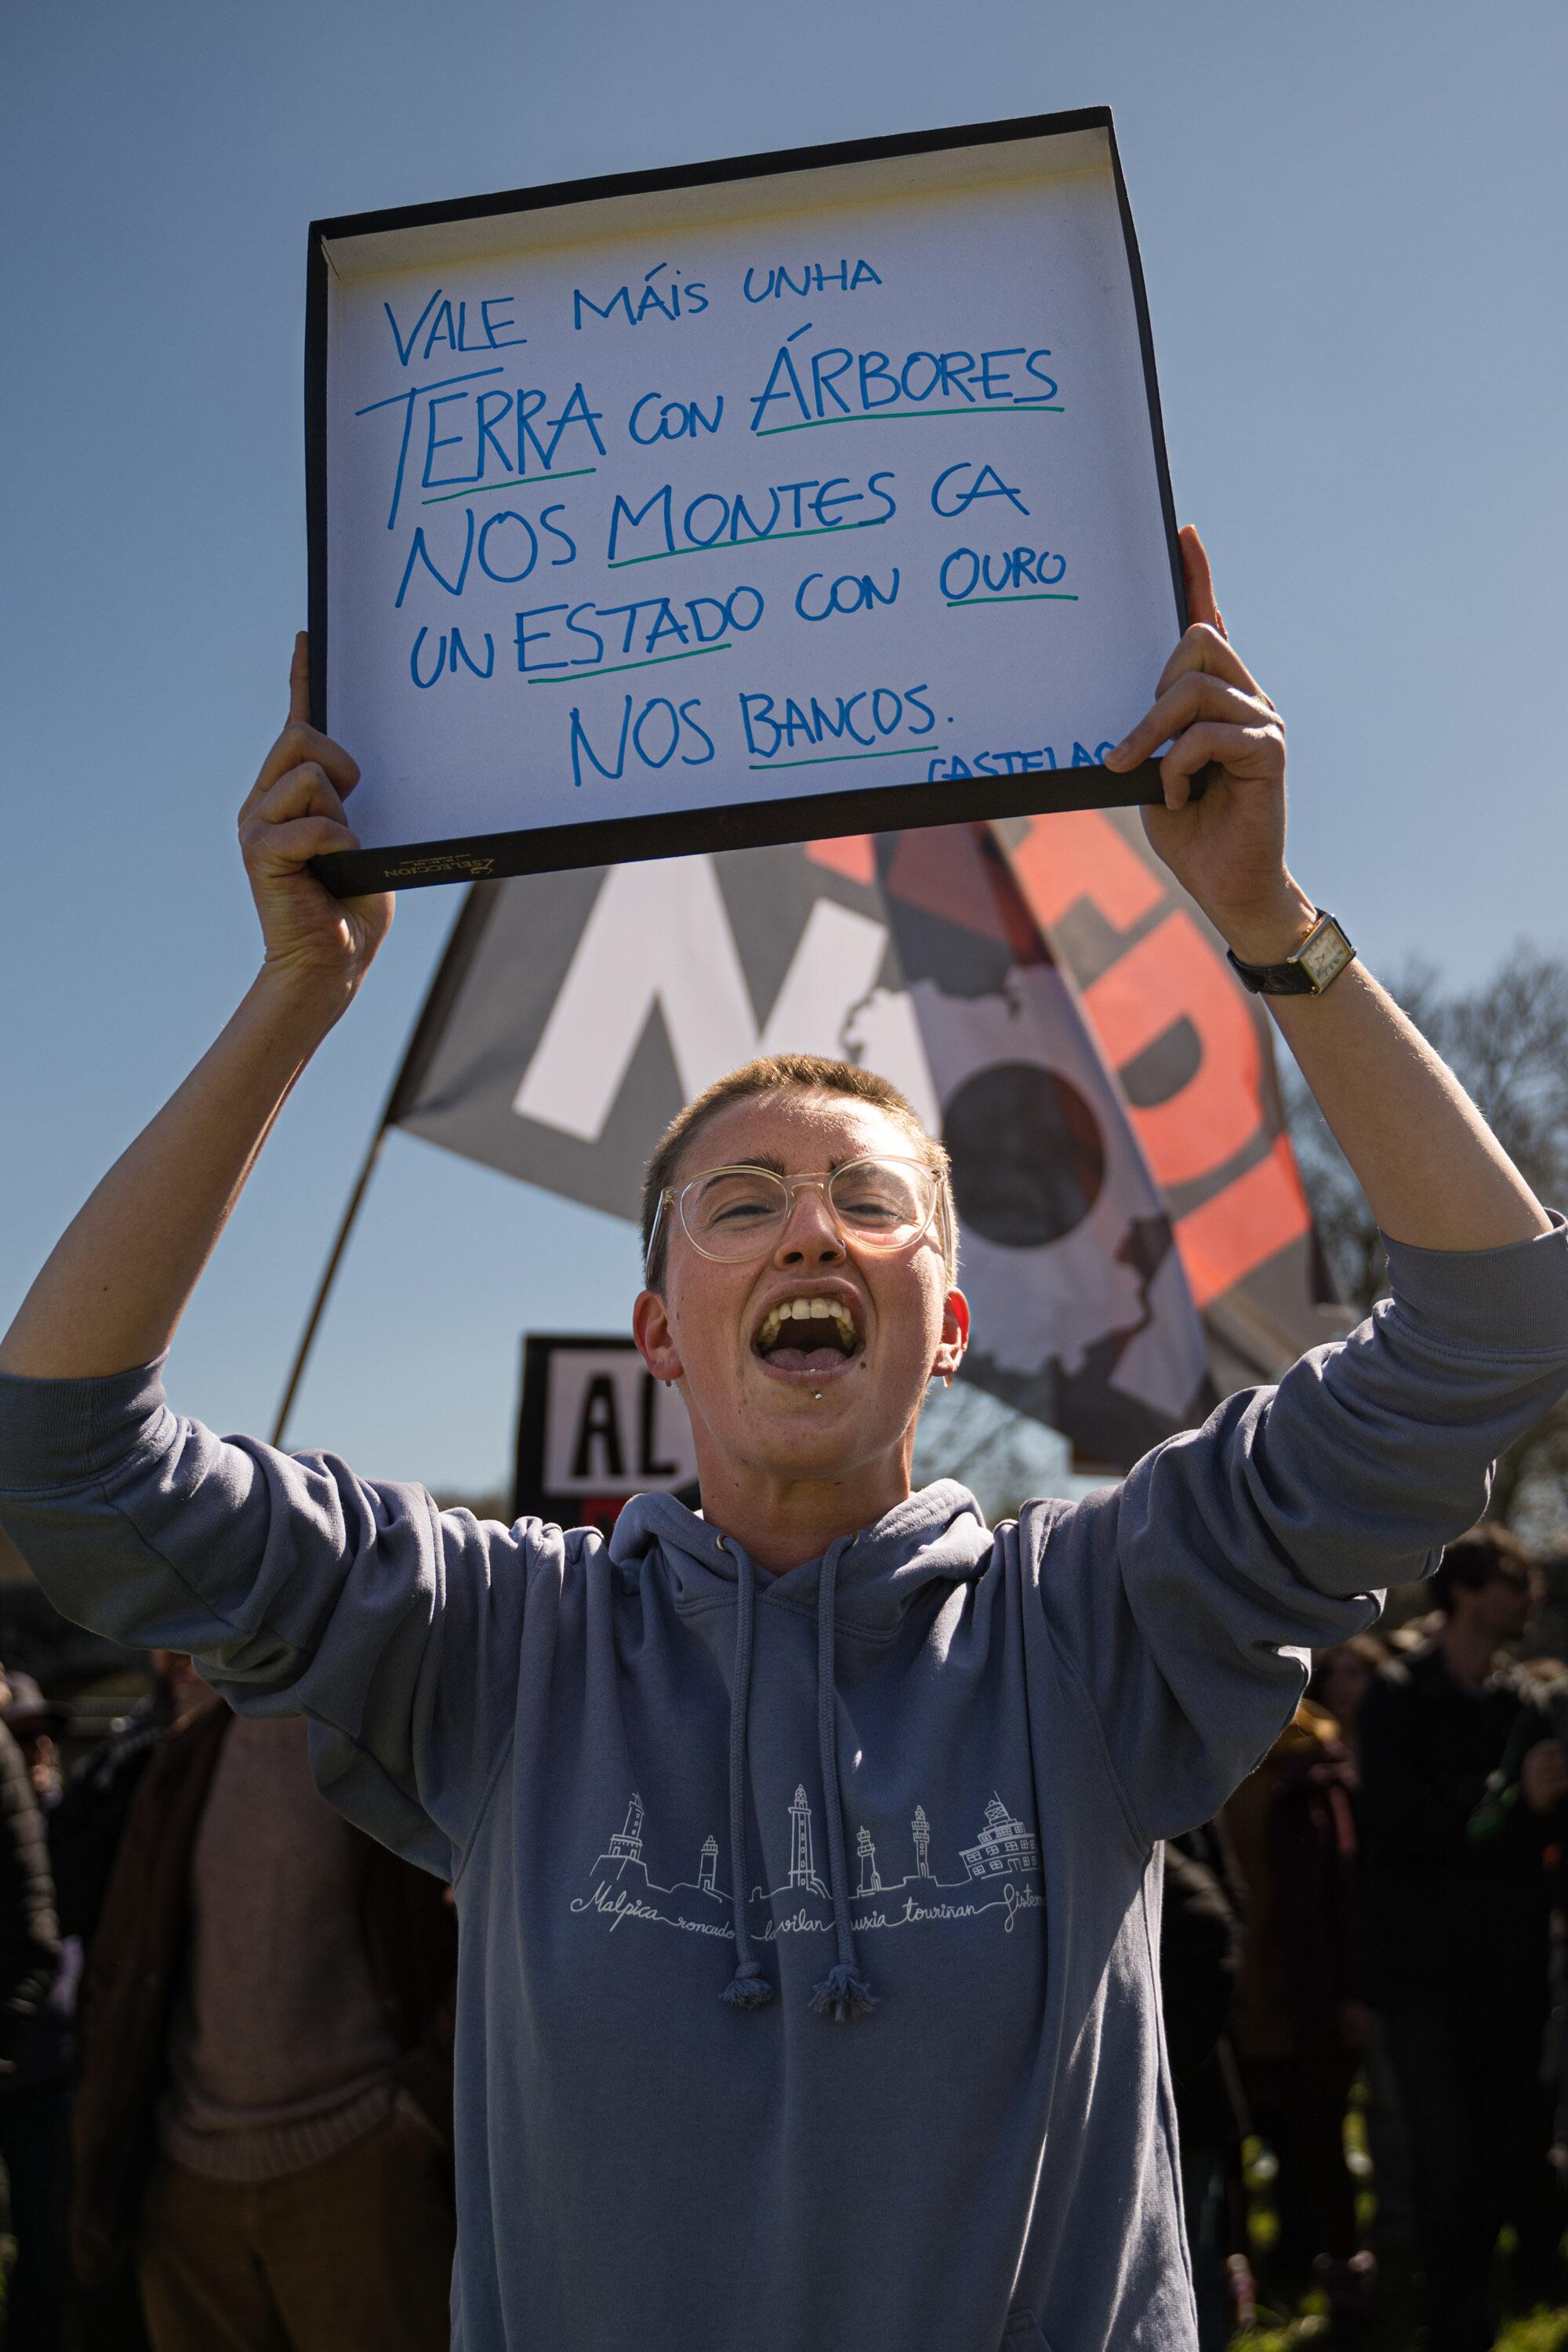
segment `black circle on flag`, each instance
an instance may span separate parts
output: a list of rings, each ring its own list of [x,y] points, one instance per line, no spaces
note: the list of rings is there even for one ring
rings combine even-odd
[[[942,1137],[952,1159],[953,1189],[960,1223],[995,1244],[1012,1248],[1035,1248],[1064,1237],[1090,1213],[1106,1174],[1104,1144],[1089,1103],[1064,1076],[1038,1063],[994,1064],[963,1080],[946,1107]]]

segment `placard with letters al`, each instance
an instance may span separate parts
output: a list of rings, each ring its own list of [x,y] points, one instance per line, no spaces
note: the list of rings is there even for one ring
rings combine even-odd
[[[689,1417],[679,1392],[653,1381],[629,1335],[529,1334],[524,1338],[513,1500],[514,1517],[537,1516],[563,1526],[592,1525],[607,1531],[633,1493],[674,1492],[696,1506],[696,1461]]]

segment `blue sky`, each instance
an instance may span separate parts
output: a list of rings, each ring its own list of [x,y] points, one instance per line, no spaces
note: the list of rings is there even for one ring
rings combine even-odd
[[[1377,964],[1425,950],[1458,980],[1479,975],[1517,935],[1568,948],[1560,705],[1563,662],[1564,89],[1568,23],[1557,0],[1498,5],[1043,0],[797,0],[786,10],[740,0],[576,0],[573,6],[146,0],[133,11],[92,1],[6,12],[0,66],[0,165],[5,188],[5,826],[0,877],[0,1320],[90,1184],[204,1047],[253,973],[257,939],[234,843],[234,812],[280,718],[290,636],[305,612],[300,373],[306,226],[310,216],[755,150],[1096,103],[1113,105],[1145,263],[1179,511],[1205,530],[1230,630],[1291,725],[1294,863]],[[619,1325],[637,1280],[629,1229],[395,1136],[377,1174],[290,1435],[341,1450],[367,1472],[480,1490],[506,1477],[521,1330]],[[409,893],[373,982],[300,1087],[190,1313],[175,1355],[174,1401],[220,1427],[265,1431],[329,1239],[457,900]]]

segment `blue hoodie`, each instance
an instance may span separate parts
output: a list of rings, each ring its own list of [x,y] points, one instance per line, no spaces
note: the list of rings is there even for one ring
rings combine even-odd
[[[1568,1384],[1568,1243],[1563,1228],[1503,1252],[1447,1255],[1390,1245],[1395,1299],[1356,1332],[1146,1457],[1121,1486],[1074,1506],[1039,1502],[993,1534],[963,1488],[942,1482],[779,1578],[668,1497],[634,1502],[612,1537],[442,1513],[420,1487],[364,1482],[330,1455],[287,1456],[174,1417],[152,1370],[90,1381],[0,1381],[0,1515],[62,1609],[120,1641],[187,1648],[237,1709],[307,1715],[319,1784],[350,1819],[456,1885],[461,1928],[456,2086],[458,2211],[453,2342],[458,2352],[1181,2352],[1196,2342],[1179,2204],[1174,2118],[1159,2011],[1160,1839],[1210,1817],[1288,1721],[1304,1685],[1303,1652],[1368,1626],[1383,1583],[1415,1577],[1483,1506],[1489,1462]]]

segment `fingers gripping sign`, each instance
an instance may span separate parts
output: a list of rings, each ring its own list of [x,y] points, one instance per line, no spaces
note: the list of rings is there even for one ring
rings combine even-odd
[[[278,976],[298,980],[307,989],[353,993],[391,925],[395,901],[389,893],[337,900],[310,871],[310,861],[329,853],[359,847],[343,805],[359,780],[359,768],[349,752],[309,724],[309,641],[302,632],[296,640],[290,673],[289,721],[267,755],[239,814],[238,829],[244,860],[263,934],[266,963]]]
[[[1285,732],[1280,715],[1230,644],[1215,596],[1207,557],[1196,531],[1189,526],[1181,531],[1181,548],[1191,621],[1158,681],[1152,707],[1105,760],[1111,770],[1125,770],[1158,754],[1165,805],[1143,811],[1144,826],[1152,847],[1223,931],[1256,915],[1279,916],[1289,906],[1310,907],[1290,880],[1285,864]],[[1201,798],[1192,798],[1192,782],[1201,770],[1214,768]]]

